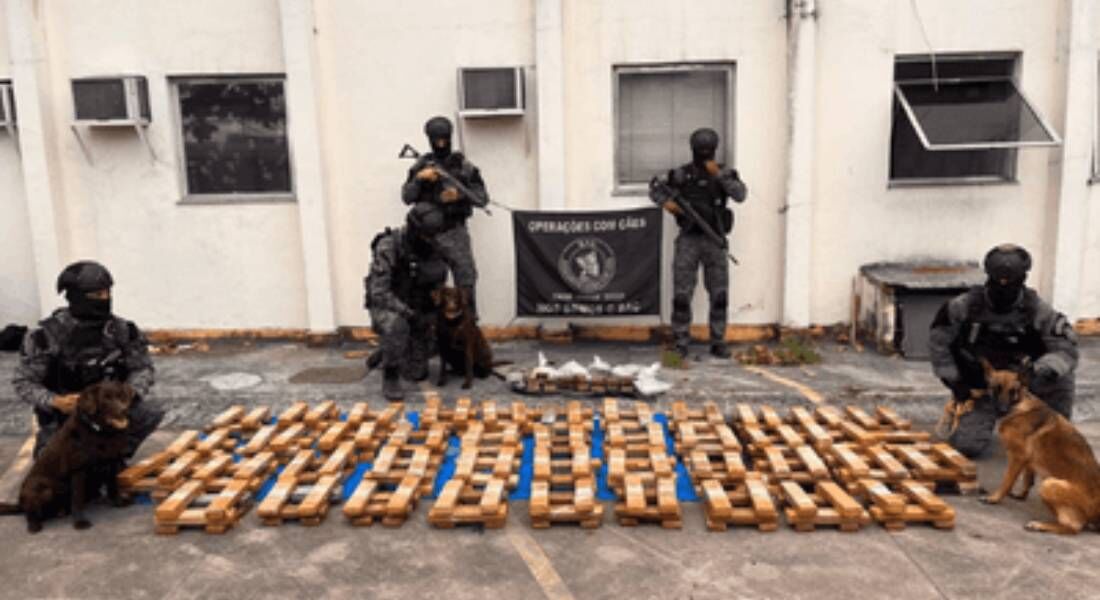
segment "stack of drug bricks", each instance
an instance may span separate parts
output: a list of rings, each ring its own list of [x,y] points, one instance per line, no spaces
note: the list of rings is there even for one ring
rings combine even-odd
[[[439,397],[433,394],[429,396],[417,430],[407,420],[398,423],[380,450],[369,471],[365,473],[342,508],[344,514],[353,525],[368,526],[379,520],[384,526],[397,527],[402,526],[415,509],[420,498],[431,493],[433,484],[443,459],[452,430],[454,413],[450,412],[445,419],[441,420],[442,407]],[[465,422],[469,415],[461,415]]]
[[[552,378],[544,372],[533,370],[522,379],[522,392],[533,394],[556,394],[562,392],[575,392],[581,394],[595,395],[628,396],[634,395],[636,391],[632,378],[601,373],[589,375],[578,374],[573,376]]]
[[[271,413],[266,407],[259,407],[246,414],[243,406],[233,406],[222,413],[206,428],[204,437],[194,430],[183,433],[163,451],[120,473],[120,484],[132,492],[147,490],[160,503],[154,513],[155,531],[162,534],[175,534],[182,528],[202,528],[209,533],[223,533],[235,525],[250,508],[254,494],[274,465],[269,456],[242,462],[235,460],[234,450],[257,434]]]
[[[632,409],[621,409],[614,398],[605,398],[601,418],[601,426],[604,431],[605,455],[608,461],[608,485],[623,501],[616,504],[615,514],[621,525],[632,526],[643,522],[658,523],[665,528],[682,528],[682,510],[676,495],[674,459],[668,455],[663,427],[654,420],[650,406],[644,402],[635,402]]]
[[[494,403],[486,403],[481,408],[490,410],[490,422],[470,419],[461,431],[459,451],[451,479],[445,483],[428,515],[429,524],[442,528],[450,528],[463,524],[480,524],[487,528],[500,528],[504,526],[508,512],[507,493],[518,485],[518,470],[522,459],[521,433],[526,423],[500,419]],[[470,403],[469,398],[459,398],[454,412],[456,416],[467,414]]]
[[[597,528],[602,522],[604,506],[596,501],[596,475],[601,463],[599,459],[591,456],[591,442],[593,412],[591,407],[583,407],[579,401],[571,401],[564,412],[556,410],[544,410],[540,422],[533,427],[534,441],[534,461],[529,514],[533,528],[548,528],[554,523],[576,523],[585,528]]]
[[[954,527],[955,511],[933,492],[939,487],[950,486],[964,492],[972,492],[977,486],[975,465],[945,443],[930,443],[929,433],[911,430],[911,423],[887,408],[877,407],[873,417],[854,405],[847,407],[842,414],[836,407],[817,407],[814,415],[816,423],[828,432],[834,442],[825,456],[837,480],[851,494],[869,502],[871,516],[889,530],[901,530],[909,523],[927,523],[937,528],[948,529]]]
[[[676,442],[676,452],[682,458],[696,490],[703,498],[703,507],[707,528],[722,532],[730,525],[754,525],[763,531],[771,531],[777,528],[778,512],[759,473],[751,473],[746,470],[742,445],[720,410],[712,401],[705,402],[702,409],[689,408],[685,402],[677,401],[672,405],[670,426]]]
[[[832,480],[831,473],[819,450],[831,446],[831,437],[818,428],[806,433],[800,422],[805,412],[801,407],[793,410],[785,422],[771,406],[761,405],[758,411],[744,403],[736,406],[735,427],[746,443],[754,471],[760,473],[769,493],[781,507],[789,525],[799,531],[810,531],[819,526],[834,526],[843,531],[854,531],[871,522],[869,515],[855,499]]]
[[[814,479],[812,484],[803,484],[787,481],[780,483],[780,497],[788,523],[798,531],[812,531],[818,526],[833,526],[843,531],[855,531],[871,522],[871,516],[857,500],[831,477],[826,479]],[[826,465],[833,446],[833,436],[816,422],[810,411],[802,407],[795,407],[790,410],[787,420],[789,425],[815,453],[816,459],[811,460],[815,465],[824,460]]]

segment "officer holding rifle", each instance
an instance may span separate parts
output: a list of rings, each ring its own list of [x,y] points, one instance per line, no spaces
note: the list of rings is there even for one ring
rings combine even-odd
[[[410,169],[402,191],[403,202],[411,205],[420,202],[427,202],[440,207],[444,215],[443,229],[434,236],[433,242],[451,271],[455,286],[467,290],[471,313],[477,315],[475,291],[477,272],[472,253],[470,236],[466,224],[475,207],[485,208],[490,201],[479,170],[460,152],[452,152],[451,140],[453,127],[449,119],[437,116],[428,120],[424,128],[431,150],[418,156],[408,145],[401,155],[406,156],[409,151],[417,159]]]
[[[682,357],[687,358],[692,318],[691,303],[700,263],[703,268],[704,286],[708,293],[710,307],[709,314],[710,353],[715,357],[728,358],[730,353],[724,339],[728,312],[728,259],[736,264],[736,259],[729,253],[727,237],[733,227],[733,213],[727,206],[729,197],[739,203],[744,201],[748,190],[736,171],[715,161],[719,137],[712,128],[700,128],[690,135],[692,161],[669,171],[666,179],[654,178],[650,183],[650,198],[675,216],[680,232],[675,242],[673,262],[673,302],[671,319],[676,351]]]

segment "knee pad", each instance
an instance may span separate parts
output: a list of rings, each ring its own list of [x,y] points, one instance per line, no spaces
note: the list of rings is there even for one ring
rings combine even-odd
[[[991,444],[993,439],[992,430],[988,433],[960,430],[950,437],[948,441],[952,447],[965,456],[972,459],[980,457],[987,451]]]

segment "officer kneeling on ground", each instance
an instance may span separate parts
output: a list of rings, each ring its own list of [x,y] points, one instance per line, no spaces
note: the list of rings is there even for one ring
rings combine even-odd
[[[984,258],[984,269],[988,277],[984,286],[977,286],[947,302],[940,309],[932,322],[929,342],[933,369],[959,402],[971,400],[973,391],[987,387],[980,359],[986,359],[996,369],[1017,369],[1023,364],[1030,364],[1030,390],[1054,409],[1070,419],[1073,404],[1075,380],[1074,372],[1078,358],[1076,335],[1066,316],[1056,311],[1032,289],[1024,285],[1032,258],[1024,248],[1005,243],[990,250]],[[982,454],[992,442],[994,425],[998,415],[996,405],[986,393],[975,399],[973,410],[962,415],[948,441],[965,456],[974,457]]]
[[[428,377],[428,361],[434,348],[433,326],[437,315],[431,296],[432,291],[443,286],[447,275],[447,265],[432,240],[444,226],[444,214],[432,203],[422,202],[414,205],[407,214],[406,227],[387,229],[373,240],[371,246],[373,254],[369,274],[365,280],[366,295],[365,306],[369,310],[373,329],[380,337],[383,368],[383,396],[390,401],[403,400],[400,376],[412,381],[420,381]]]
[[[112,314],[111,301],[112,277],[105,267],[94,261],[80,261],[67,266],[58,277],[57,292],[64,292],[69,306],[56,311],[25,336],[13,382],[18,397],[33,407],[38,426],[34,455],[38,454],[75,408],[80,392],[89,386],[108,380],[128,383],[136,392],[129,411],[128,440],[128,457],[132,457],[140,445],[156,428],[164,416],[163,412],[145,401],[154,382],[154,368],[148,352],[148,341],[134,323]]]

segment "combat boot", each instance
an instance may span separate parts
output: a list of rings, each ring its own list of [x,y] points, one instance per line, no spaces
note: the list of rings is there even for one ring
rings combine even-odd
[[[715,357],[725,359],[732,357],[730,351],[725,343],[718,342],[720,343],[712,343],[710,347],[710,354]]]
[[[383,374],[383,381],[382,388],[384,399],[391,401],[401,401],[405,398],[400,381],[400,373],[398,367],[386,367]]]

